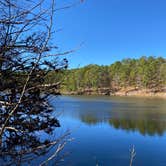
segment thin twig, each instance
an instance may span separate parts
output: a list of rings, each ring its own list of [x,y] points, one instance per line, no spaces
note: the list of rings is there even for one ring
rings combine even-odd
[[[135,150],[134,145],[133,145],[130,151],[130,166],[133,166],[133,161],[136,155],[136,151]]]

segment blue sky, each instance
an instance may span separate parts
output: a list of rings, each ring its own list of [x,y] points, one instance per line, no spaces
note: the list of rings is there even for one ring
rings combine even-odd
[[[79,5],[73,7],[69,9],[57,12],[55,19],[54,26],[58,29],[62,29],[61,31],[57,32],[54,41],[62,50],[66,50],[78,47],[82,42],[84,43],[82,47],[74,53],[66,56],[68,58],[69,62],[71,68],[82,66],[93,63],[93,64],[106,65],[110,64],[118,60],[121,60],[125,58],[138,58],[143,55],[150,56],[161,56],[166,58],[166,0],[84,0],[84,2]],[[77,0],[68,0],[64,1],[58,0],[58,5],[62,6],[71,2],[77,2]]]

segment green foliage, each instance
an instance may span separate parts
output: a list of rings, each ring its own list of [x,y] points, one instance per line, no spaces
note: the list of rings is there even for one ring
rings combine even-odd
[[[58,79],[64,80],[63,81],[63,86],[60,88],[65,91],[77,91],[87,89],[93,89],[104,88],[117,89],[129,87],[133,87],[141,89],[142,88],[152,89],[158,91],[162,90],[166,85],[166,59],[162,58],[161,57],[157,58],[151,56],[149,57],[142,57],[139,59],[125,59],[120,62],[120,61],[116,62],[109,66],[102,66],[91,64],[87,66],[81,68],[68,70],[61,74]],[[58,75],[52,74],[51,78],[54,78],[54,81],[57,81],[57,76]]]

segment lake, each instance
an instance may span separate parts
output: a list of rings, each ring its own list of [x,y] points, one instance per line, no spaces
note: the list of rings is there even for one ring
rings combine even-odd
[[[50,101],[55,109],[55,113],[59,116],[61,126],[56,132],[62,133],[69,129],[71,132],[71,138],[75,139],[67,144],[63,152],[64,153],[69,152],[69,154],[60,165],[65,166],[96,166],[97,164],[100,166],[128,166],[130,159],[130,150],[134,144],[136,155],[132,166],[166,166],[166,100],[157,98],[147,98],[125,97],[116,97],[94,96],[65,96],[57,97],[51,96]]]

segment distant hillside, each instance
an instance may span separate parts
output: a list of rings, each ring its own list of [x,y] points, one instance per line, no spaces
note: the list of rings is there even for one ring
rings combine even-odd
[[[47,76],[46,81],[54,83],[60,80],[63,82],[61,86],[61,90],[63,93],[76,94],[97,94],[114,95],[112,94],[119,95],[135,95],[135,93],[144,95],[148,94],[161,93],[165,94],[166,82],[166,59],[161,57],[157,58],[153,57],[142,57],[139,59],[125,59],[121,61],[118,61],[108,66],[102,66],[91,64],[82,68],[74,69],[65,71],[57,76],[56,72],[51,71],[48,78]]]

